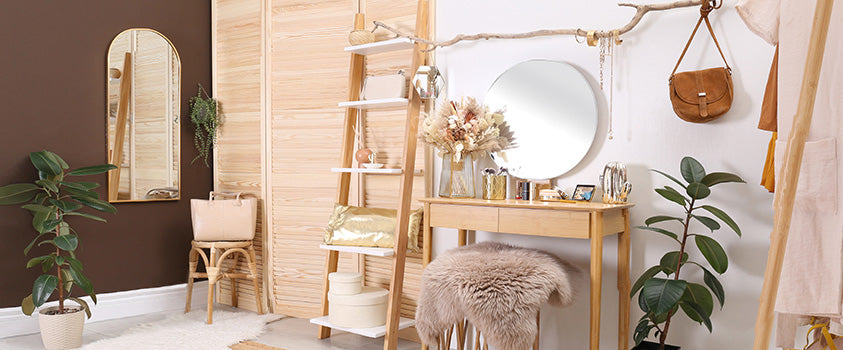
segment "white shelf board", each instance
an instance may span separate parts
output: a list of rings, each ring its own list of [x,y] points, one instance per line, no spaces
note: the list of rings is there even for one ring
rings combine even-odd
[[[387,99],[364,100],[354,101],[340,102],[338,107],[365,109],[385,108],[406,107],[409,101],[407,98],[385,98]]]
[[[397,168],[380,168],[376,169],[362,168],[331,168],[331,171],[337,173],[352,173],[375,174],[401,174],[403,169]],[[415,169],[413,174],[421,174],[423,170],[419,169]]]
[[[362,55],[368,55],[406,49],[412,48],[413,44],[411,40],[407,38],[398,38],[365,44],[346,47],[344,51]]]
[[[321,244],[319,247],[322,249],[344,252],[356,253],[369,255],[374,256],[385,257],[394,255],[394,248],[367,247],[351,246],[347,246],[331,245]]]
[[[386,325],[382,326],[369,328],[350,328],[334,326],[330,323],[328,315],[327,316],[311,319],[310,323],[328,327],[337,330],[344,331],[372,338],[378,338],[384,336],[386,333]],[[399,321],[398,329],[402,329],[410,327],[415,324],[415,320],[401,317]]]

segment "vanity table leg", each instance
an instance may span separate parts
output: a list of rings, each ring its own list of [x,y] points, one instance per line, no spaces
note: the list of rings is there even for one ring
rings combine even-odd
[[[599,350],[600,330],[602,274],[603,242],[603,216],[602,212],[591,212],[591,230],[590,234],[591,246],[590,279],[590,350]]]
[[[467,243],[467,230],[461,229],[459,229],[458,232],[458,246],[465,246]]]
[[[631,285],[630,278],[630,249],[631,243],[629,209],[622,209],[622,215],[624,219],[624,231],[619,234],[618,239],[618,281],[617,281],[619,293],[619,350],[628,350],[629,346],[629,340],[630,294]]]

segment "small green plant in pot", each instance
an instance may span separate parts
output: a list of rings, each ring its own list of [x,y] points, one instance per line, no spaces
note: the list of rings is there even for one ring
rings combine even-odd
[[[724,289],[716,276],[725,273],[728,267],[728,258],[724,249],[711,235],[721,227],[721,221],[739,236],[741,232],[739,227],[727,213],[713,206],[700,203],[711,194],[713,186],[724,183],[744,183],[736,174],[721,172],[706,173],[704,168],[695,158],[685,157],[680,161],[680,171],[684,182],[666,173],[652,169],[677,184],[679,189],[670,186],[654,189],[659,195],[670,202],[682,207],[683,216],[658,215],[645,219],[645,225],[636,228],[662,234],[677,243],[678,249],[666,253],[660,260],[659,264],[646,270],[632,286],[630,297],[638,293],[638,304],[645,314],[639,321],[633,334],[637,349],[666,349],[665,343],[672,319],[681,311],[692,320],[705,325],[708,330],[712,330],[711,318],[715,297],[722,309],[725,300]],[[704,284],[694,283],[682,278],[681,274],[686,266],[701,270]],[[709,265],[689,259],[689,251],[694,245]],[[658,339],[658,344],[643,341],[652,331]],[[708,214],[718,218],[720,222],[712,218]]]
[[[57,291],[58,307],[40,309],[39,322],[45,347],[52,349],[72,348],[81,346],[82,329],[84,322],[83,310],[90,319],[90,308],[83,299],[70,295],[73,286],[77,286],[96,303],[96,295],[89,279],[84,275],[82,262],[76,258],[76,250],[80,244],[78,234],[66,220],[72,217],[77,217],[106,222],[96,215],[78,211],[86,207],[103,212],[115,213],[116,209],[106,201],[100,200],[97,192],[92,191],[100,185],[94,182],[71,181],[74,177],[100,174],[117,168],[110,164],[83,167],[70,171],[67,163],[55,153],[46,150],[30,153],[30,159],[38,173],[38,179],[31,183],[20,183],[0,187],[0,205],[25,204],[21,207],[33,215],[32,224],[35,231],[34,239],[23,249],[24,255],[28,255],[34,246],[48,246],[53,249],[46,255],[31,258],[26,264],[27,268],[40,268],[43,273],[34,280],[31,294],[23,299],[21,306],[24,313],[30,315]],[[73,300],[79,307],[65,307],[66,300]]]

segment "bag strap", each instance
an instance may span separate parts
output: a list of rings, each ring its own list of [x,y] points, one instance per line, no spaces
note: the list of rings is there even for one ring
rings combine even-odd
[[[806,336],[807,340],[806,339],[807,345],[802,349],[807,349],[809,348],[822,339],[824,339],[827,345],[822,349],[837,350],[834,340],[836,336],[831,335],[828,328],[829,323],[817,323],[816,317],[812,317],[811,322],[812,325],[809,329]],[[818,336],[815,336],[815,340],[813,342],[810,340],[812,332],[816,331],[820,331],[822,338]]]
[[[708,18],[708,14],[712,11],[721,7],[722,6],[722,2],[718,5],[716,0],[704,0],[700,12],[701,14],[699,19],[675,66],[670,76],[670,80],[672,80],[692,41],[702,22],[705,21],[706,26],[726,66],[727,71],[731,72],[731,69],[720,46],[712,27]]]
[[[240,203],[240,198],[242,194],[242,192],[231,193],[221,192],[217,192],[211,191],[209,194],[209,201],[213,201],[216,196],[222,196],[220,197],[231,196],[236,196],[236,200],[238,201],[238,206]]]

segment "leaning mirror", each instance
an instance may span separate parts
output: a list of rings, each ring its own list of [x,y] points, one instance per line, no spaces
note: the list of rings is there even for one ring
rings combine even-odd
[[[498,166],[506,167],[513,176],[525,179],[550,179],[568,172],[582,160],[592,145],[596,132],[598,117],[596,98],[591,86],[581,72],[567,63],[545,60],[532,60],[517,64],[500,75],[488,91],[485,102],[493,109],[503,108],[519,147],[492,156]]]
[[[106,78],[107,146],[109,163],[117,165],[118,169],[109,172],[108,198],[110,202],[159,200],[178,200],[180,192],[180,129],[179,125],[181,68],[178,53],[170,41],[160,33],[150,29],[129,29],[117,35],[110,44],[107,56]]]

